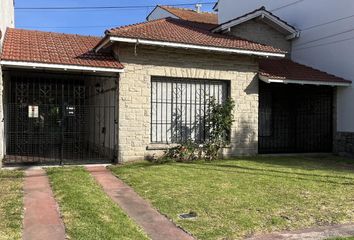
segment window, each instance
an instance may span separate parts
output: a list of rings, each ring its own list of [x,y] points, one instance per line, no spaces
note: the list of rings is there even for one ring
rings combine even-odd
[[[204,121],[204,118],[208,109],[208,100],[213,97],[220,103],[225,101],[228,95],[228,82],[224,81],[197,80],[189,79],[167,78],[159,78],[155,77],[152,79],[151,94],[151,142],[156,143],[179,143],[190,139],[199,142],[203,142],[208,138]]]

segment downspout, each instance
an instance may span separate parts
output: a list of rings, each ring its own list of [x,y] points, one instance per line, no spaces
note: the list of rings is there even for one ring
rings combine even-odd
[[[115,81],[116,91],[115,97],[116,97],[115,101],[117,105],[116,109],[117,113],[116,112],[115,126],[117,133],[116,132],[117,138],[117,149],[115,149],[115,150],[117,154],[117,164],[121,164],[122,162],[120,147],[120,132],[119,127],[120,111],[120,73],[118,73],[117,78]]]
[[[134,56],[136,57],[138,55],[137,52],[137,48],[140,43],[138,38],[137,40],[136,38],[136,42],[134,46]]]

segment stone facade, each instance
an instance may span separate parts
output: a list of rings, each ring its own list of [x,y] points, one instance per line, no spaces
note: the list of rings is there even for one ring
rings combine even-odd
[[[354,157],[354,133],[352,132],[337,132],[335,136],[334,147],[334,152],[339,155],[343,156]]]
[[[254,58],[246,56],[232,55],[223,55],[187,50],[138,46],[135,50],[133,45],[122,44],[113,48],[117,57],[125,67],[125,72],[120,76],[119,85],[118,107],[119,120],[118,155],[121,162],[140,160],[155,154],[163,153],[158,149],[169,146],[153,145],[150,141],[151,80],[152,76],[174,77],[198,79],[229,80],[231,97],[235,100],[236,106],[234,111],[235,121],[232,130],[231,143],[230,148],[224,150],[224,156],[247,155],[255,155],[258,151],[258,78],[256,77],[258,65]]]
[[[254,20],[251,20],[231,28],[230,34],[239,37],[256,42],[264,44],[278,48],[285,51],[290,52],[291,50],[291,41],[286,40],[284,35],[270,26],[262,22]]]

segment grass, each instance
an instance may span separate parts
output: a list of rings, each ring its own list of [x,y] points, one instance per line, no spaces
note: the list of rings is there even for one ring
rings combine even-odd
[[[143,197],[150,201],[161,213],[165,214],[177,224],[200,239],[236,239],[251,235],[281,230],[293,230],[313,226],[345,223],[354,221],[354,160],[347,160],[334,157],[316,158],[294,157],[259,157],[230,160],[222,160],[209,163],[199,162],[186,164],[180,163],[159,165],[143,162],[111,167],[112,171],[120,178],[130,185]],[[196,220],[180,220],[177,214],[195,211],[198,215]]]
[[[352,237],[344,237],[332,238],[326,239],[329,240],[354,240],[354,236]]]
[[[69,239],[81,240],[112,239],[148,239],[145,235],[132,220],[130,220],[114,202],[107,196],[89,173],[82,168],[52,168],[47,170],[55,196],[59,204]]]
[[[19,171],[0,170],[0,240],[12,240],[21,239],[22,218],[23,212],[23,172]]]

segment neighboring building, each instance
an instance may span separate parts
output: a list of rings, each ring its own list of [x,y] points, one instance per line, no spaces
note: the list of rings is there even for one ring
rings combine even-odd
[[[2,44],[6,30],[6,28],[10,27],[14,27],[14,0],[0,0],[0,52],[1,54]],[[3,98],[3,83],[1,67],[0,65],[0,119],[4,119]],[[0,121],[0,159],[2,159],[4,155],[4,121]],[[1,166],[1,161],[0,163],[0,168]]]
[[[354,1],[350,0],[335,1],[329,0],[304,0],[300,1],[290,0],[219,0],[217,6],[219,22],[223,23],[238,17],[255,9],[264,6],[273,13],[298,29],[301,36],[292,42],[291,57],[293,60],[337,75],[350,80],[354,80],[354,63],[352,60],[354,56],[354,38],[353,23]],[[336,111],[336,123],[335,151],[342,154],[347,154],[354,155],[354,88],[352,87],[337,88],[336,95],[337,110]]]
[[[5,34],[6,28],[9,27],[14,27],[14,0],[1,0],[0,3],[0,31],[1,31],[0,35],[1,43],[3,42],[3,37]]]
[[[188,15],[192,10],[179,9],[180,17],[157,18],[147,22],[107,30],[103,39],[83,36],[14,29],[8,29],[1,58],[1,64],[6,71],[6,153],[5,162],[82,161],[113,161],[125,162],[148,158],[180,142],[191,139],[202,144],[207,139],[204,118],[209,97],[215,97],[220,104],[228,97],[235,99],[234,122],[230,135],[231,145],[223,151],[224,156],[255,155],[259,153],[326,152],[333,151],[333,107],[336,101],[333,97],[336,87],[347,87],[351,85],[349,81],[289,60],[289,49],[299,36],[296,28],[265,9],[259,8],[221,25],[198,20],[195,14],[203,19],[204,13],[193,11],[193,16]],[[246,26],[257,30],[257,34],[252,35]]]
[[[216,13],[204,12],[200,11],[202,6],[203,5],[197,4],[195,10],[191,9],[185,9],[167,6],[159,6],[161,5],[156,6],[154,10],[148,15],[146,19],[149,21],[168,17],[185,20],[210,24],[218,24],[218,17]]]

